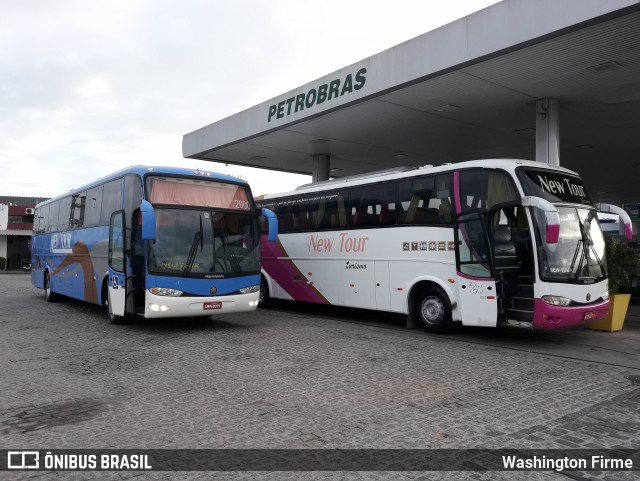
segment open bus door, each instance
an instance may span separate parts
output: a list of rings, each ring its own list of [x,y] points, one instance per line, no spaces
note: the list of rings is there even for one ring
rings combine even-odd
[[[492,259],[486,221],[483,216],[481,210],[471,210],[457,214],[454,219],[454,231],[457,279],[459,306],[461,316],[464,325],[486,326],[493,327],[497,325],[497,302],[496,283],[493,273]]]
[[[125,221],[124,210],[114,212],[111,217],[109,233],[108,258],[108,284],[107,288],[108,302],[108,313],[111,323],[118,324],[124,322],[126,293],[125,270]]]

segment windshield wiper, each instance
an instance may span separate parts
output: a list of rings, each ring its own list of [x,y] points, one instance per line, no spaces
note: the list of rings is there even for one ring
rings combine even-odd
[[[581,246],[583,245],[582,242],[577,242],[576,248],[569,270],[569,271],[572,275],[574,271],[574,266],[576,261],[578,257],[578,254],[580,251]],[[577,279],[582,262],[583,255],[580,256],[581,260],[575,275],[574,275],[573,279],[574,281]]]
[[[578,280],[580,276],[580,272],[585,261],[587,262],[587,268],[589,265],[589,257],[588,252],[591,251],[594,255],[603,275],[605,271],[604,266],[602,262],[595,249],[594,244],[589,238],[586,234],[586,230],[581,222],[579,222],[579,226],[582,238],[582,242],[584,245],[583,255],[580,256],[580,263],[576,272],[573,278],[574,281]],[[585,277],[589,277],[591,273],[589,271]]]
[[[605,275],[605,268],[603,263],[595,248],[595,245],[593,241],[586,233],[586,229],[581,226],[581,230],[583,234],[585,244],[589,247],[589,249],[593,254],[600,268],[601,272],[601,277]],[[589,215],[585,221],[585,222],[592,222],[593,216]],[[588,264],[588,258],[587,261]]]
[[[203,238],[202,219],[200,216],[200,230],[195,233],[191,248],[183,271],[185,277],[189,275],[192,269],[197,252],[198,243],[202,252],[203,247]]]
[[[221,236],[222,242],[226,252],[229,252],[229,256],[233,262],[234,266],[237,270],[237,272],[241,273],[243,272],[239,262],[234,253],[232,247],[229,242],[226,234],[222,228],[221,230]]]
[[[580,261],[573,277],[573,281],[577,281],[580,276],[580,272],[587,254],[586,243],[585,235],[583,225],[579,219],[578,224],[580,231],[581,237],[581,241],[579,241],[577,245],[576,256],[580,247],[583,246],[583,248],[580,257]],[[573,274],[573,267],[575,260],[575,255],[574,257],[574,261],[571,266],[571,271]]]

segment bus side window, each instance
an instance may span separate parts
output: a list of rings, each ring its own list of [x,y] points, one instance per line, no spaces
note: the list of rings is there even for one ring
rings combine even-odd
[[[452,219],[450,188],[450,174],[440,174],[405,180],[399,183],[399,205],[398,222],[402,224],[450,224]]]
[[[83,223],[84,227],[92,227],[100,225],[100,217],[102,202],[103,184],[88,190],[84,213],[84,218]]]
[[[278,207],[276,211],[277,217],[278,219],[279,231],[284,232],[289,232],[292,228],[292,216],[290,210],[290,208],[286,207]]]
[[[72,197],[71,196],[60,199],[60,203],[58,222],[58,230],[63,231],[68,230],[72,228]]]
[[[396,198],[396,187],[394,183],[386,182],[376,184],[352,188],[350,195],[351,217],[351,225],[360,227],[365,226],[377,226],[383,224],[395,223],[395,214],[390,214],[389,207],[392,204],[395,208]]]
[[[49,204],[42,206],[40,209],[40,214],[39,216],[40,220],[38,233],[42,234],[47,232],[48,225],[49,221],[49,211],[50,205]]]
[[[296,206],[294,210],[293,217],[293,223],[292,227],[294,231],[305,230],[309,228],[309,223],[308,214],[306,206]]]
[[[84,217],[86,206],[87,191],[72,196],[71,207],[71,213],[69,221],[69,228],[83,228]]]
[[[49,210],[47,232],[58,232],[58,219],[60,207],[60,200],[52,202],[49,206]]]
[[[365,226],[370,225],[369,218],[370,214],[368,213],[369,207],[363,199],[357,207],[352,207],[352,226]]]
[[[460,170],[460,180],[461,200],[463,204],[462,210],[479,208],[482,209],[489,209],[497,204],[518,200],[518,195],[512,180],[505,172],[498,170],[480,169]]]
[[[383,203],[380,207],[380,212],[379,216],[381,225],[388,225],[395,224],[396,220],[395,216],[396,214],[395,208],[395,204]],[[390,205],[393,205],[393,209],[390,208]]]
[[[122,179],[116,179],[116,180],[109,182],[104,185],[103,195],[100,220],[101,225],[108,225],[110,221],[112,213],[120,209],[121,209],[122,197]]]

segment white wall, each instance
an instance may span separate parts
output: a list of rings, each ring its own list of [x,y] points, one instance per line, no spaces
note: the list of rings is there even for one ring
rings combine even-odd
[[[8,220],[8,213],[9,209],[7,205],[5,204],[0,204],[0,231],[5,230],[7,230]],[[6,239],[5,241],[5,247],[6,245]],[[6,246],[5,249],[6,251]]]

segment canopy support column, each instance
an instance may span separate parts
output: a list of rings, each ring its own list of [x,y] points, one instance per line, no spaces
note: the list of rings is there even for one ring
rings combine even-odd
[[[558,99],[550,98],[537,99],[536,106],[536,160],[554,166],[560,166],[559,131],[560,124],[559,119],[559,104]]]
[[[326,154],[313,154],[312,159],[312,182],[317,182],[327,180],[329,179],[330,155]]]

